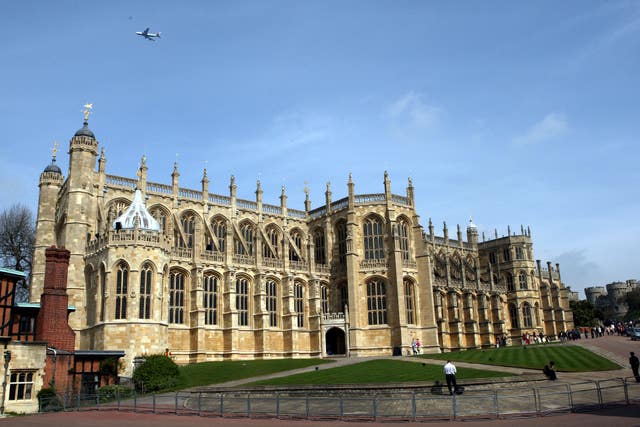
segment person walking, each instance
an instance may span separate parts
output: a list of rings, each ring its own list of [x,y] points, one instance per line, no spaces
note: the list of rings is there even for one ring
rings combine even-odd
[[[455,365],[449,360],[444,366],[444,372],[446,380],[447,385],[450,395],[453,395],[454,391],[455,391],[457,386],[456,381],[456,373],[457,373]]]
[[[639,375],[640,362],[639,358],[637,356],[636,357],[634,352],[630,352],[630,356],[629,361],[634,376],[637,382],[640,382],[640,373]]]
[[[413,338],[411,344],[412,351],[413,355],[417,355],[418,354],[417,350],[417,346],[415,338]]]

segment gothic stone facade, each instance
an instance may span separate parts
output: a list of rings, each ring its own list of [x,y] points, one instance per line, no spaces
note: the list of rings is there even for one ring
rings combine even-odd
[[[289,208],[284,187],[278,205],[265,204],[259,182],[253,200],[238,199],[232,176],[228,195],[209,194],[206,170],[199,191],[180,187],[178,167],[174,167],[171,185],[147,182],[147,167],[143,158],[135,180],[107,174],[104,147],[98,159],[98,142],[86,124],[70,139],[68,175],[65,179],[55,161],[41,174],[31,298],[35,303],[44,289],[44,249],[52,244],[70,250],[68,302],[76,308],[69,320],[79,349],[125,350],[127,363],[126,373],[130,373],[134,357],[169,351],[178,363],[225,359],[321,357],[336,355],[367,356],[409,352],[412,338],[421,339],[424,353],[493,346],[496,336],[506,335],[515,343],[524,332],[544,332],[548,337],[572,326],[572,318],[558,266],[543,268],[533,255],[531,233],[527,230],[480,242],[474,224],[467,226],[465,242],[459,226],[455,238],[450,238],[445,224],[442,236],[436,236],[430,220],[427,232],[420,224],[414,202],[414,189],[410,180],[404,195],[393,194],[389,177],[384,173],[384,193],[359,195],[350,176],[347,197],[334,201],[328,183],[324,206],[312,210],[308,195],[304,211]],[[132,201],[136,187],[144,194],[147,209],[160,223],[160,231],[153,231],[138,222],[134,228],[115,229],[114,222]]]

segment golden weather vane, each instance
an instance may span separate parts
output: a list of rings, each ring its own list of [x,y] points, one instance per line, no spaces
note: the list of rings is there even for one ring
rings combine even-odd
[[[54,141],[52,151],[52,157],[54,161],[56,158],[57,153],[58,149],[58,142]]]
[[[84,120],[85,122],[88,121],[90,114],[92,114],[93,104],[91,103],[87,103],[83,105],[84,109],[82,111],[84,115]]]

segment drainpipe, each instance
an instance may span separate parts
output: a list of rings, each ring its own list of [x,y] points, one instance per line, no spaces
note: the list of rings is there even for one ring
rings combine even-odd
[[[53,371],[51,383],[52,387],[55,387],[55,381],[56,367],[57,355],[57,351],[55,348],[51,347],[47,347],[48,352],[49,351],[52,351],[54,355],[53,358]]]

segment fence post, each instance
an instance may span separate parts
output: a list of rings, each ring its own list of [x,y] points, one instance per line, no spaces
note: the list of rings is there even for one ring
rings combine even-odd
[[[373,420],[376,421],[377,419],[377,394],[374,393],[374,398],[372,403],[373,405]]]
[[[137,393],[134,387],[133,396],[133,405],[134,413],[137,412]]]
[[[155,415],[156,411],[156,395],[154,392],[152,395],[152,411]]]
[[[174,404],[174,412],[177,416],[178,412],[178,392],[175,393]]]
[[[599,406],[602,407],[604,406],[603,401],[602,395],[602,391],[600,385],[600,381],[595,381],[597,392]]]
[[[630,403],[628,392],[628,385],[626,379],[627,378],[621,378],[621,379],[623,383],[624,392],[626,405],[629,405]]]
[[[416,395],[415,391],[416,390],[412,391],[412,419],[415,421],[417,417],[417,412]]]
[[[453,394],[452,399],[453,397],[452,403],[453,415],[453,419],[454,421],[457,417],[457,399],[455,394]]]
[[[343,418],[344,414],[344,408],[343,395],[341,394],[339,394],[340,400],[339,399],[340,405],[339,404],[340,410],[340,417]]]
[[[497,418],[499,418],[499,408],[497,395],[497,391],[494,391],[493,396],[494,409],[496,417]]]
[[[247,417],[251,418],[251,401],[250,394],[247,394]]]
[[[310,414],[310,404],[309,395],[307,394],[305,394],[306,400],[305,405],[306,403],[306,418],[309,418]]]
[[[537,415],[539,415],[541,411],[540,407],[539,396],[539,392],[537,388],[535,388],[533,389],[534,399],[535,411]]]
[[[574,405],[572,391],[570,384],[568,384],[566,385],[569,399],[569,403],[571,410],[572,413],[574,409]]]
[[[224,417],[224,411],[223,413],[224,405],[224,394],[222,393],[220,393],[220,404],[219,409],[221,418],[222,417]]]
[[[279,418],[280,416],[280,393],[278,392],[276,392],[276,418]]]
[[[202,409],[201,408],[201,402],[202,392],[199,392],[198,395],[198,416],[201,416]]]

